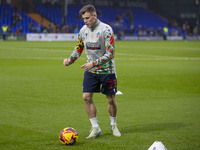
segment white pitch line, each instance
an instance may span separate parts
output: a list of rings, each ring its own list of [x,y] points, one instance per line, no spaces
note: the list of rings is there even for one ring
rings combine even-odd
[[[48,49],[34,48],[17,48],[19,47],[13,48],[7,47],[3,47],[3,49],[14,50],[27,50],[36,51],[40,51],[53,52],[72,52],[73,50],[74,49],[71,50],[59,49],[53,50],[55,49]]]
[[[159,61],[166,60],[200,60],[200,58],[199,57],[193,58],[195,57],[168,57],[164,58],[114,58],[117,60],[139,60],[137,61],[144,60],[159,60],[157,61],[161,60]],[[31,59],[46,60],[61,60],[65,58],[63,57],[12,57],[6,56],[4,57],[0,57],[2,59]],[[78,58],[82,60],[87,58],[83,57],[85,58],[82,57]]]
[[[158,49],[175,49],[188,50],[200,50],[200,48],[196,48],[186,47],[182,48],[184,47],[165,47],[167,46],[163,47],[159,46],[161,47],[155,47]],[[134,49],[135,48],[139,49],[137,48],[142,49],[154,49],[152,47],[142,46],[143,45],[139,46],[131,46],[125,45],[127,46],[122,46],[118,45],[117,47],[130,48]]]
[[[196,57],[197,58],[193,57],[164,57],[166,58],[162,57],[163,58],[156,57],[158,58],[117,58],[117,60],[162,60],[160,61],[165,60],[200,60],[200,58]]]
[[[66,52],[71,52],[72,54],[73,50],[74,49],[70,50],[60,49],[55,50],[51,49],[43,49],[39,48],[41,49],[37,48],[20,48],[16,47],[16,48],[3,47],[4,49],[8,49],[11,50],[9,49],[14,50],[21,50],[25,51],[23,50],[29,51],[27,50],[34,51],[38,51],[53,52],[63,52],[61,53]],[[116,53],[116,55],[120,55],[124,56],[122,55],[127,56],[147,56],[150,57],[148,56],[153,57],[161,57],[163,56],[153,55],[146,55],[136,54],[122,53]]]
[[[136,54],[122,53],[117,53],[114,55],[118,56],[116,55],[127,56],[136,56],[149,57],[157,57],[155,58],[159,57],[160,59],[160,57],[164,58],[167,57],[171,57],[169,56],[165,56],[155,55],[147,54],[149,55],[141,54]]]
[[[124,58],[115,58],[117,61],[117,59],[120,60],[200,60],[200,58],[198,57],[181,57],[165,56],[156,55],[146,54],[137,54],[121,53],[116,53],[116,57],[117,55],[126,56],[131,56],[131,59],[130,57]],[[18,50],[37,51],[54,52],[63,52],[61,53],[71,52],[72,54],[73,50],[57,49],[58,50],[50,49],[43,49],[39,48],[41,49],[35,48],[22,48],[18,47],[14,48],[6,47],[0,47],[0,48],[7,49]],[[57,59],[61,59],[63,58],[51,57],[0,57],[1,58],[10,59],[8,58],[19,59],[55,59],[53,60]],[[144,58],[134,58],[135,55],[135,57],[137,56],[146,57]]]
[[[72,54],[73,50],[66,50],[62,49],[64,50],[59,49],[55,50],[51,49],[46,49],[30,48],[11,48],[5,47],[5,49],[8,49],[17,50],[15,49],[20,50],[25,50],[36,51],[51,52],[62,52],[60,53],[71,52]],[[128,56],[137,56],[148,57],[152,57],[156,58],[155,57],[160,59],[161,58],[166,59],[164,58],[169,58],[169,56],[165,56],[153,55],[147,54],[149,55],[141,54],[136,54],[122,53],[118,53],[115,55]],[[138,59],[142,59],[140,60],[145,59],[152,59],[150,58],[136,58]],[[175,59],[178,58],[179,60],[179,57],[174,57]],[[133,58],[128,58],[131,59]],[[126,59],[128,59],[127,57]]]
[[[63,57],[64,58],[59,57],[0,57],[2,59],[31,59],[44,60],[61,60],[65,58]]]
[[[198,58],[193,57],[189,58],[191,57],[181,57],[165,56],[156,55],[148,54],[136,54],[122,53],[118,53],[118,52],[114,55],[118,56],[116,55],[127,56],[136,56],[149,57],[153,57],[155,59],[161,59],[159,58],[166,59],[189,59],[193,58],[191,59],[197,59],[197,60],[200,58],[196,57]],[[14,48],[6,47],[0,47],[1,48],[5,49],[20,50],[26,50],[37,51],[52,52],[59,52],[64,53],[68,52],[72,53],[73,52],[73,48],[72,50],[62,49],[56,49],[58,50],[50,49],[43,49],[39,48],[41,49],[35,48],[19,48],[21,47],[17,48],[19,47]],[[142,60],[147,59],[145,60],[149,60],[152,58],[128,58],[131,59],[137,59]],[[124,58],[119,58],[122,59]],[[127,57],[126,59],[128,59]]]

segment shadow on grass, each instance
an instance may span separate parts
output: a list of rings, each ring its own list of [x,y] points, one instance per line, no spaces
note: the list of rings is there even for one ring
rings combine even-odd
[[[176,129],[181,128],[186,126],[185,124],[176,122],[173,122],[169,123],[162,123],[148,124],[144,124],[133,126],[135,125],[127,127],[121,129],[121,132],[124,133],[142,133],[146,132],[159,131],[163,131]]]

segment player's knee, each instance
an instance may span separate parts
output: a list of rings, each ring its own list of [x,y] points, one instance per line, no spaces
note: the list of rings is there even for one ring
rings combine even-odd
[[[88,103],[91,103],[92,101],[92,95],[87,93],[84,93],[83,96],[83,100]]]
[[[113,105],[114,104],[114,100],[112,99],[108,99],[108,104]]]
[[[111,95],[112,96],[107,96],[107,98],[108,104],[113,105],[115,104],[115,96]]]

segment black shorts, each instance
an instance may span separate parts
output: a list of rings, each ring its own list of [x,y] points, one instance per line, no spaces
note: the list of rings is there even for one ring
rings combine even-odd
[[[83,83],[83,93],[88,93],[101,92],[106,95],[115,95],[117,91],[117,81],[116,74],[97,74],[86,71],[85,71]]]

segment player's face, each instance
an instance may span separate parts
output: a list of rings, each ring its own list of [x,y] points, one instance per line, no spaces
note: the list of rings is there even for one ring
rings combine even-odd
[[[82,18],[84,22],[87,26],[89,28],[90,28],[96,23],[97,19],[97,17],[95,13],[94,14],[88,13],[90,12],[85,12],[82,16]]]

